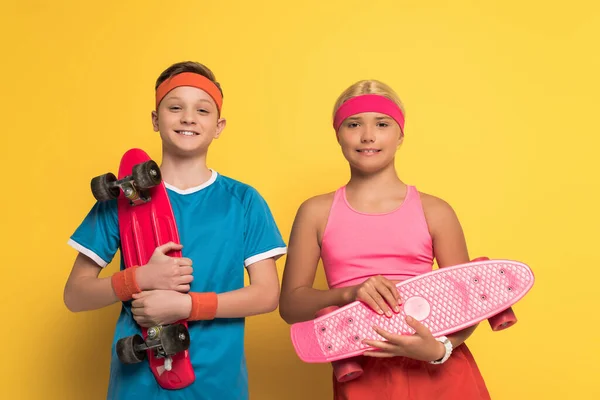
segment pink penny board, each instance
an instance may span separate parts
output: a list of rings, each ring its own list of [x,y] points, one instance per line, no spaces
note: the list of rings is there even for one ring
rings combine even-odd
[[[163,180],[159,184],[147,190],[151,200],[147,202],[140,201],[135,205],[131,205],[130,200],[121,192],[118,199],[118,215],[122,250],[126,269],[136,265],[146,265],[156,248],[170,241],[180,244],[176,223],[169,198]],[[165,358],[157,358],[151,350],[147,350],[147,354],[149,365],[157,381],[161,387],[168,389],[177,389],[185,387],[194,382],[195,376],[191,363],[188,350],[173,355],[170,367],[165,367]],[[118,176],[119,180],[131,175],[134,166],[151,160],[149,156],[141,149],[131,149],[124,154],[121,160]],[[166,254],[172,257],[181,257],[181,251],[174,251]],[[141,329],[144,340],[148,335],[148,331],[145,327]],[[187,327],[186,320],[177,322]]]
[[[375,313],[370,307],[360,301],[356,301],[312,320],[293,324],[291,328],[291,337],[295,350],[302,361],[310,363],[325,363],[361,355],[372,348],[362,343],[364,339],[385,340],[371,328],[376,325],[389,332],[407,335],[414,334],[414,330],[404,321],[408,314],[427,326],[435,337],[447,335],[503,313],[522,298],[533,287],[534,275],[528,266],[520,262],[505,260],[488,260],[486,261],[475,261],[455,266],[443,268],[411,278],[396,285],[403,302],[399,313],[389,317]],[[496,330],[507,326],[498,326]]]

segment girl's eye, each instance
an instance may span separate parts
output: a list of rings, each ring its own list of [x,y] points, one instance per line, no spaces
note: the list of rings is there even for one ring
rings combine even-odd
[[[347,126],[350,128],[354,128],[358,126],[358,123],[354,122],[351,122],[350,124],[349,122]]]
[[[381,122],[377,125],[380,127],[387,127],[388,125],[388,123],[382,122]]]

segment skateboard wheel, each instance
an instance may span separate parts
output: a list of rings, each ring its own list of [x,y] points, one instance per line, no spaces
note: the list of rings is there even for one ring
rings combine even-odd
[[[135,165],[132,169],[132,173],[133,179],[136,185],[140,190],[144,190],[149,189],[161,183],[162,178],[160,169],[155,161],[151,160]]]
[[[165,326],[162,330],[160,336],[161,345],[166,355],[174,355],[188,349],[190,344],[190,339],[188,329],[182,324]]]
[[[509,308],[492,317],[488,319],[488,321],[493,331],[498,331],[503,330],[510,327],[516,323],[517,319],[514,312],[510,306]]]
[[[112,200],[118,198],[119,194],[119,188],[115,186],[111,186],[109,185],[117,180],[115,175],[111,173],[106,174],[95,177],[91,180],[91,190],[94,197],[99,201],[105,201]]]
[[[488,319],[488,321],[493,331],[499,331],[507,328],[513,325],[517,322],[517,319],[512,308],[509,308],[492,317]],[[479,257],[472,260],[473,262],[482,261],[486,261],[490,259],[487,257]]]
[[[116,345],[116,349],[119,360],[124,364],[133,364],[138,363],[144,360],[146,356],[146,350],[138,350],[135,348],[145,343],[143,339],[140,335],[133,335],[119,340]]]
[[[363,374],[363,370],[359,363],[352,359],[347,359],[345,360],[340,360],[332,362],[334,374],[338,382],[347,382],[351,380],[355,379],[359,377]]]

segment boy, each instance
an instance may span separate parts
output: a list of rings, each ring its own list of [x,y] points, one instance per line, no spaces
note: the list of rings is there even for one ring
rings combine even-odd
[[[211,70],[194,61],[173,64],[161,74],[156,83],[156,109],[151,113],[154,131],[160,132],[163,156],[161,171],[173,209],[182,244],[168,243],[157,248],[147,265],[125,271],[121,259],[121,270],[110,277],[99,278],[100,271],[112,260],[120,244],[116,201],[96,203],[68,241],[79,253],[65,287],[64,299],[67,307],[74,312],[98,309],[122,300],[122,309],[116,325],[112,351],[108,399],[177,399],[236,400],[249,398],[244,350],[244,317],[274,311],[278,305],[279,283],[275,262],[287,249],[266,202],[252,187],[219,174],[206,166],[206,155],[212,140],[218,138],[227,123],[221,116],[223,93]],[[182,319],[188,320],[191,344],[189,351],[196,378],[193,384],[183,389],[171,391],[160,388],[146,362],[130,365],[121,364],[116,354],[115,347],[117,340],[140,332],[140,326],[147,327],[175,322]],[[174,249],[182,249],[183,258],[172,258],[164,255]],[[244,266],[248,272],[251,284],[244,288]]]

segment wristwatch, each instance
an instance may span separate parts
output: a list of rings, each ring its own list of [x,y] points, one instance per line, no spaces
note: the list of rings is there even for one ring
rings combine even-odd
[[[441,336],[441,337],[436,338],[436,340],[444,344],[446,350],[445,354],[441,359],[433,361],[430,361],[431,364],[442,364],[447,361],[450,356],[452,353],[453,348],[452,344],[449,339],[445,336]]]

